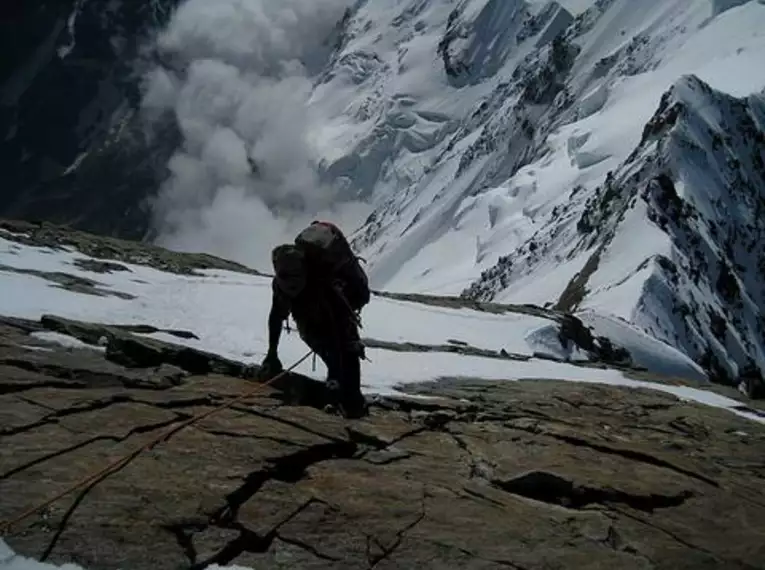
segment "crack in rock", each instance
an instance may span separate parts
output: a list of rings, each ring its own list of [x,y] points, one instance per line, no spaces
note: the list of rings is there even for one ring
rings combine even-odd
[[[380,548],[381,553],[377,554],[373,554],[370,549],[369,541],[367,541],[367,557],[370,569],[374,568],[380,563],[391,557],[399,547],[403,541],[407,533],[423,521],[427,515],[426,505],[428,496],[427,488],[423,484],[420,512],[417,517],[396,533],[396,537],[391,545],[387,546],[382,545],[379,541],[375,540],[376,545]]]
[[[4,473],[0,473],[0,480],[6,479],[25,470],[49,460],[66,454],[88,446],[99,441],[117,441],[117,437],[105,435],[102,435],[93,437],[59,450],[50,453],[37,458],[27,463],[12,469]]]
[[[529,570],[528,568],[507,560],[500,559],[486,558],[464,548],[454,545],[435,540],[428,540],[433,544],[445,549],[452,549],[464,555],[474,559],[495,564],[516,570]]]
[[[474,420],[468,420],[471,424],[473,421],[488,422],[506,422],[522,420],[537,421],[543,421],[574,428],[581,428],[580,424],[547,414],[538,410],[526,408],[522,406],[517,406],[511,413],[506,412],[502,413],[496,412],[483,412],[475,415]]]
[[[130,430],[123,436],[103,435],[96,436],[62,449],[58,450],[37,458],[27,463],[14,468],[7,472],[0,474],[0,480],[6,479],[27,469],[44,462],[77,450],[99,441],[112,441],[115,443],[121,443],[133,436],[150,432],[169,426],[177,422],[179,418],[175,417],[167,420],[135,427]]]
[[[708,556],[720,567],[728,567],[722,564],[726,561],[735,563],[736,567],[746,570],[757,570],[761,567],[756,567],[739,560],[734,561],[729,559],[719,557],[712,552],[702,547],[693,544],[683,539],[674,533],[662,527],[622,509],[614,506],[609,506],[610,510],[648,527],[664,534],[679,544],[691,550],[699,552]]]
[[[484,459],[476,455],[470,448],[467,442],[459,435],[447,429],[446,431],[452,438],[461,450],[462,449],[468,455],[470,471],[469,476],[472,479],[478,478],[483,480],[490,481],[492,476],[493,466]]]
[[[305,433],[327,440],[337,443],[352,443],[347,440],[333,437],[326,433],[319,432],[308,427],[301,423],[256,409],[244,406],[236,405],[229,407],[230,409],[273,421],[299,430]]]
[[[54,534],[45,550],[40,557],[40,562],[45,562],[55,548],[60,538],[68,527],[69,522],[87,495],[104,480],[119,472],[132,462],[136,458],[140,455],[140,448],[126,456],[127,461],[121,465],[104,473],[95,479],[80,491],[71,505],[63,516]],[[123,437],[112,436],[117,443],[125,440],[135,433],[144,433],[165,427],[177,422],[177,418],[172,419],[147,426],[141,426],[132,429]]]
[[[253,532],[246,529],[242,529],[239,536],[224,546],[220,551],[203,561],[193,560],[189,570],[202,570],[207,567],[213,565],[225,566],[230,564],[238,557],[246,552],[251,552],[258,553],[267,552],[271,545],[272,541]],[[183,544],[179,541],[179,543],[183,549]]]
[[[191,562],[191,570],[200,570],[214,564],[223,566],[230,564],[245,552],[259,554],[267,553],[277,540],[300,548],[323,560],[337,562],[339,559],[323,553],[311,545],[293,538],[286,538],[280,533],[280,529],[294,519],[311,506],[315,504],[327,504],[318,499],[312,498],[302,504],[268,531],[265,535],[261,535],[247,528],[237,521],[183,521],[164,526],[165,530],[172,532],[176,537],[177,542]],[[193,543],[193,535],[204,531],[211,525],[220,528],[232,529],[239,532],[238,536],[224,546],[220,550],[203,561],[198,561],[198,554]]]
[[[173,534],[179,546],[193,567],[197,563],[198,554],[193,541],[193,537],[194,533],[204,531],[208,526],[206,522],[190,522],[184,521],[184,522],[160,525],[160,528]]]
[[[613,525],[609,525],[606,536],[606,537],[598,542],[617,552],[627,554],[642,559],[648,563],[651,568],[655,568],[655,563],[646,555],[642,553],[633,546],[625,542],[624,540],[617,530]]]
[[[412,458],[415,455],[420,455],[415,453],[407,451],[389,449],[391,450],[374,451],[366,452],[359,458],[368,463],[378,466],[384,466],[389,465]]]
[[[720,487],[719,483],[705,476],[675,465],[667,461],[643,452],[627,449],[621,449],[595,443],[582,438],[568,435],[552,433],[541,430],[538,428],[529,428],[512,424],[508,424],[506,427],[539,435],[543,435],[578,447],[585,447],[606,454],[619,456],[631,460],[670,470],[705,483],[716,488]]]
[[[21,395],[14,397],[20,401],[45,410],[49,412],[54,412],[58,409],[42,402],[39,402],[29,397]],[[0,436],[3,432],[0,429]]]
[[[421,426],[410,430],[388,440],[379,437],[373,434],[364,432],[351,426],[346,426],[346,432],[351,442],[368,447],[366,449],[362,449],[356,458],[363,458],[373,451],[386,451],[405,440],[430,430],[428,426]]]
[[[138,404],[145,405],[168,410],[185,408],[208,407],[217,406],[224,402],[224,398],[213,394],[205,396],[182,398],[169,400],[157,401],[145,400],[125,394],[126,401]]]
[[[127,394],[119,394],[107,399],[93,401],[59,410],[48,407],[33,401],[28,402],[53,411],[33,423],[7,428],[0,430],[0,436],[11,436],[30,431],[43,426],[57,423],[61,418],[77,414],[89,412],[107,408],[112,405],[123,403],[129,403],[154,407],[160,409],[174,410],[189,407],[213,406],[215,398],[205,398],[182,400],[171,402],[153,402],[136,399]],[[177,411],[174,421],[188,419],[191,415]]]
[[[483,494],[476,489],[472,489],[467,486],[463,486],[462,490],[465,497],[474,500],[478,500],[486,503],[503,510],[507,510],[507,506],[500,502]]]
[[[315,497],[311,497],[298,507],[291,513],[277,524],[267,533],[265,537],[269,545],[265,549],[256,551],[250,550],[250,552],[257,552],[261,553],[266,552],[275,538],[279,537],[279,539],[286,542],[283,536],[279,536],[280,529],[314,505],[322,505],[329,508],[334,508],[325,502]],[[321,556],[317,552],[312,552],[318,556]],[[328,559],[333,559],[330,557],[322,556]]]
[[[424,432],[429,431],[428,425],[412,429],[388,440],[379,437],[373,434],[367,433],[350,426],[346,426],[346,432],[351,441],[365,447],[361,448],[354,458],[379,466],[383,466],[406,460],[419,454],[415,452],[395,448],[396,444]]]
[[[226,496],[226,505],[211,516],[211,522],[215,524],[225,524],[236,521],[240,507],[254,496],[266,482],[273,480],[288,483],[296,483],[304,477],[308,468],[321,462],[336,459],[351,459],[359,448],[356,443],[341,440],[313,445],[284,456],[273,459],[263,468],[249,474],[242,485],[237,489]]]
[[[63,516],[55,532],[48,545],[40,557],[40,562],[45,562],[54,550],[62,534],[65,532],[72,517],[82,502],[86,497],[103,479],[97,479],[91,483],[80,492]]]
[[[108,398],[75,404],[67,408],[55,410],[35,422],[14,427],[6,428],[0,430],[0,436],[10,436],[29,431],[52,423],[56,423],[62,418],[78,414],[86,413],[101,410],[118,404],[129,403],[140,405],[145,405],[162,409],[170,409],[184,407],[184,406],[161,405],[136,399],[128,394],[116,394]],[[182,419],[182,414],[178,414],[174,421]]]
[[[556,474],[543,471],[533,471],[507,481],[495,479],[491,481],[494,486],[509,493],[557,506],[578,510],[593,504],[608,505],[614,503],[623,504],[641,512],[652,513],[658,509],[682,506],[686,501],[695,496],[690,490],[674,495],[651,494],[647,495],[635,494],[610,488],[601,488],[578,485]]]
[[[82,381],[74,380],[64,381],[66,380],[49,380],[44,380],[28,382],[0,382],[0,395],[6,395],[17,394],[35,389],[43,388],[64,389],[84,389],[88,387],[87,383]]]
[[[342,559],[320,552],[318,549],[311,545],[294,538],[288,538],[275,531],[270,545],[277,539],[287,544],[298,547],[323,560],[335,562],[342,560]]]
[[[410,415],[417,412],[424,413],[438,413],[464,411],[476,411],[480,408],[473,403],[468,403],[459,402],[459,407],[451,407],[437,401],[430,401],[417,399],[399,398],[394,400],[382,397],[375,400],[375,406],[383,410],[403,412]],[[400,389],[413,388],[416,385],[402,385]]]
[[[252,439],[258,441],[271,441],[287,447],[305,447],[305,445],[283,438],[272,436],[262,436],[255,434],[243,433],[217,428],[207,428],[199,426],[191,426],[206,433],[217,436],[245,439]]]

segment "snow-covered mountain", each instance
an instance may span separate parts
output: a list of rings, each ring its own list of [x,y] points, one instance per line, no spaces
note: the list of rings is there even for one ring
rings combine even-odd
[[[595,323],[602,314],[616,315],[690,355],[720,381],[760,375],[765,368],[762,277],[762,210],[765,198],[763,123],[764,68],[757,63],[765,54],[765,7],[761,2],[653,1],[598,0],[576,16],[554,2],[401,2],[399,12],[365,2],[346,22],[343,49],[334,57],[333,72],[315,88],[312,104],[342,109],[329,131],[348,135],[333,138],[329,173],[370,196],[376,207],[355,243],[369,260],[374,284],[398,290],[459,293],[476,299],[547,304],[566,310],[580,310]]]
[[[377,289],[463,296],[476,299],[535,304],[574,312],[600,331],[633,326],[689,355],[716,380],[735,384],[765,372],[762,275],[763,117],[765,3],[755,0],[421,0],[225,1],[185,0],[170,14],[171,3],[136,3],[163,9],[156,48],[159,62],[145,77],[141,106],[162,137],[150,142],[131,118],[133,135],[110,138],[114,155],[87,154],[84,162],[66,166],[71,189],[90,188],[85,194],[68,193],[69,204],[85,208],[110,174],[118,173],[120,192],[100,194],[101,212],[127,213],[115,234],[128,235],[150,224],[159,244],[182,250],[203,250],[258,267],[266,265],[268,250],[312,216],[332,216],[351,232]],[[135,205],[155,195],[151,217]],[[72,217],[83,227],[94,215]],[[82,38],[79,15],[71,28]],[[19,122],[14,141],[26,133]],[[33,195],[57,196],[44,188]]]

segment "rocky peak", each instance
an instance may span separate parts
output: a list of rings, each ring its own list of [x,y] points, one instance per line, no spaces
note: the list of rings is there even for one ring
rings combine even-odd
[[[644,128],[640,144],[619,168],[611,172],[583,205],[576,225],[578,237],[570,251],[590,251],[590,261],[565,292],[567,302],[559,307],[570,310],[587,302],[587,282],[597,276],[599,261],[612,250],[621,233],[635,230],[638,217],[661,231],[670,246],[671,255],[658,255],[646,260],[651,274],[637,307],[648,307],[658,302],[672,318],[660,318],[656,307],[641,316],[641,308],[636,309],[635,320],[661,339],[693,356],[719,382],[749,385],[748,375],[760,376],[765,369],[765,320],[761,312],[765,302],[765,290],[762,286],[765,255],[757,245],[765,240],[765,227],[761,213],[765,213],[765,126],[762,95],[738,99],[715,90],[694,75],[683,76],[662,96],[656,112]],[[517,254],[504,257],[463,293],[467,296],[487,300],[511,284],[513,276],[545,258],[520,263]],[[544,248],[545,236],[536,239]]]
[[[140,82],[147,43],[153,31],[168,20],[178,0],[141,0],[136,2],[72,0],[64,2],[13,3],[0,24],[3,54],[0,90],[0,167],[5,173],[2,213],[70,223],[106,234],[141,237],[146,229],[146,215],[139,210],[147,191],[163,173],[166,147],[178,144],[174,137],[160,132],[151,142],[133,115],[140,100]]]

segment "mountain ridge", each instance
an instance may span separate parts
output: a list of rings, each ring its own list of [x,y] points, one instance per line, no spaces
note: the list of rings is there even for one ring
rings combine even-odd
[[[637,273],[650,264],[652,268],[643,292],[628,320],[636,321],[656,337],[689,353],[720,381],[736,383],[737,376],[763,375],[763,291],[757,280],[765,266],[765,256],[756,247],[765,237],[759,213],[765,212],[765,195],[758,190],[765,188],[763,94],[737,99],[715,91],[693,74],[679,79],[662,98],[659,108],[645,127],[640,144],[620,167],[607,175],[605,184],[597,189],[585,205],[575,227],[563,240],[574,239],[578,242],[568,253],[591,252],[583,270],[570,282],[556,306],[573,311],[586,299],[588,283],[617,233],[626,216],[641,208],[648,223],[672,238],[665,253],[645,253],[645,257],[631,260]],[[506,257],[462,293],[466,297],[492,300],[510,279],[513,257]],[[688,150],[702,151],[708,168],[693,170]],[[665,306],[652,308],[656,313],[640,318],[640,307],[669,296]],[[711,197],[697,192],[694,180],[713,180]],[[680,315],[680,323],[651,324],[648,319],[665,315]],[[702,111],[719,111],[721,123],[713,125]],[[727,206],[705,216],[699,213],[724,202]],[[734,335],[731,347],[725,349],[726,328]],[[688,291],[700,281],[709,281],[702,290]],[[699,220],[707,228],[694,230],[688,227]],[[719,230],[727,240],[721,245],[716,239]],[[705,311],[710,315],[703,325],[698,318]],[[712,298],[703,308],[698,300]],[[675,188],[683,185],[682,196]],[[702,239],[710,256],[702,249]],[[659,290],[651,294],[651,284]],[[730,221],[738,210],[739,218]]]

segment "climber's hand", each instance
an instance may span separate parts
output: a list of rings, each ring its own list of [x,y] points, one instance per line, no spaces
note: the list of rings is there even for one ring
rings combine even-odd
[[[283,371],[283,366],[278,356],[274,353],[269,353],[262,362],[259,376],[264,380],[268,380],[272,378]]]

